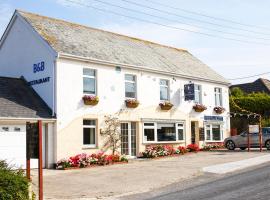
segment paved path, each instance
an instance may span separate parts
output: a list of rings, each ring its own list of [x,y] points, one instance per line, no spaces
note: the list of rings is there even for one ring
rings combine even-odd
[[[264,165],[266,166],[249,171],[224,177],[210,182],[199,185],[193,186],[189,188],[182,190],[171,192],[168,194],[164,194],[157,196],[149,198],[149,195],[144,194],[144,197],[141,196],[140,199],[155,200],[210,200],[270,200],[270,189],[269,191],[270,183],[270,164]],[[130,199],[138,199],[136,198],[127,198]]]
[[[270,153],[250,152],[225,152],[209,152],[191,153],[183,156],[166,158],[154,160],[138,161],[134,161],[128,164],[116,165],[84,169],[63,171],[61,170],[44,170],[44,193],[45,199],[60,199],[97,198],[112,197],[130,194],[146,192],[158,188],[162,187],[198,176],[202,174],[201,169],[207,166],[240,160],[268,154]],[[35,187],[37,184],[37,178],[36,173],[34,173],[33,180]]]

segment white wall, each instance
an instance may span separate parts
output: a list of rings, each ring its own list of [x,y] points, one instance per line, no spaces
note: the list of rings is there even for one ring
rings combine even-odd
[[[183,113],[191,118],[203,120],[203,115],[216,115],[213,109],[215,106],[214,91],[214,87],[221,87],[223,94],[223,105],[228,112],[229,110],[228,91],[228,87],[224,85],[191,80],[176,77],[173,81],[173,77],[130,69],[121,68],[121,72],[117,72],[114,67],[88,63],[68,60],[64,59],[59,59],[57,63],[57,103],[58,125],[58,130],[60,130],[68,125],[73,120],[78,117],[89,114],[94,114],[99,115],[103,114],[116,113],[121,109],[125,109],[124,84],[124,74],[127,73],[135,74],[137,77],[137,95],[140,102],[140,108],[152,107],[158,109],[159,99],[159,79],[162,78],[170,80],[170,92],[171,102],[175,105],[174,109]],[[85,106],[82,101],[83,91],[83,80],[82,76],[84,67],[88,67],[97,70],[97,94],[101,100],[97,106]],[[184,85],[192,81],[193,83],[202,85],[202,94],[203,104],[207,106],[208,109],[202,113],[197,113],[192,110],[193,102],[184,101],[183,93]],[[142,110],[137,118],[138,121],[141,118],[148,117]],[[229,128],[229,124],[225,123],[228,130]],[[226,112],[220,116],[227,116]],[[151,116],[155,118],[160,116]]]
[[[30,81],[46,77],[50,77],[50,81],[42,84],[34,85],[33,87],[36,91],[42,98],[47,104],[51,108],[53,108],[53,69],[55,57],[52,51],[46,43],[40,37],[37,33],[33,31],[29,24],[27,24],[19,15],[18,17],[15,15],[14,21],[8,33],[8,37],[5,38],[4,42],[0,48],[0,76],[17,77],[24,76],[27,81]],[[43,61],[45,62],[45,67],[44,71],[33,73],[33,65]]]

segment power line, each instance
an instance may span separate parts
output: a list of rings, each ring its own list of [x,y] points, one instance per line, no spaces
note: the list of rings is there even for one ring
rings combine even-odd
[[[136,13],[138,13],[146,15],[160,19],[165,20],[172,22],[175,22],[191,26],[199,28],[203,28],[203,29],[217,32],[225,34],[229,34],[234,36],[238,36],[250,39],[250,36],[236,33],[234,33],[223,31],[216,29],[207,28],[202,26],[195,25],[188,23],[183,22],[178,20],[171,19],[164,17],[159,16],[151,14],[137,10],[121,6],[117,5],[107,2],[100,0],[92,0],[106,5],[108,5],[114,7],[120,8],[126,10]],[[270,40],[270,38],[264,38],[256,37],[252,37],[252,39],[266,40]]]
[[[228,28],[236,30],[236,29],[239,30],[252,33],[266,35],[270,36],[270,33],[266,33],[254,31],[241,28],[232,27],[232,26],[223,25],[206,21],[204,20],[197,19],[190,17],[179,15],[175,13],[174,13],[164,10],[159,9],[149,6],[135,2],[127,0],[120,0],[122,1],[131,4],[136,5],[140,7],[146,8],[157,11],[161,13],[165,13],[169,15],[178,16],[176,17],[184,18],[189,20],[196,21],[202,23],[208,24],[221,27],[224,28]]]
[[[244,79],[251,78],[263,75],[270,74],[270,72],[267,72],[263,73],[254,75],[241,77],[230,79],[227,80],[239,80]]]
[[[153,21],[148,20],[126,15],[116,12],[113,11],[100,8],[90,5],[70,0],[65,0],[65,1],[76,4],[82,6],[90,8],[103,12],[107,13],[111,13],[115,15],[124,17],[132,19],[138,21],[156,25],[172,29],[184,31],[202,35],[205,36],[211,37],[228,40],[244,43],[249,44],[257,44],[266,46],[270,46],[270,44],[266,43],[250,41],[237,39],[226,37],[219,36],[202,32],[194,31],[189,29],[181,28],[164,24]]]
[[[227,22],[248,27],[252,27],[251,26],[255,28],[261,29],[270,30],[270,28],[258,26],[250,24],[247,24],[239,22],[232,20],[225,19],[223,18],[215,17],[208,15],[207,15],[203,13],[192,11],[178,7],[173,7],[166,4],[161,3],[150,0],[145,0],[143,1],[147,1],[153,4],[154,4],[166,7],[172,9],[176,10],[180,10],[184,12],[193,14],[199,16],[201,16],[216,20]]]

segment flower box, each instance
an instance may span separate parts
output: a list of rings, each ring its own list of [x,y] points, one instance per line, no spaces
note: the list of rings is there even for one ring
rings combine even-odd
[[[220,106],[216,106],[218,107],[214,107],[214,111],[218,114],[222,114],[225,110],[226,109]]]
[[[202,112],[207,109],[207,107],[201,104],[195,104],[193,107],[193,108],[195,111],[196,112]]]
[[[96,96],[90,95],[86,95],[82,97],[83,100],[85,105],[92,105],[93,106],[98,104],[99,100],[100,99]]]
[[[167,101],[163,102],[162,101],[159,105],[162,111],[163,110],[170,110],[174,105],[171,103]]]
[[[130,108],[134,108],[138,107],[139,103],[139,101],[135,99],[127,99],[125,100],[126,106],[126,107]]]

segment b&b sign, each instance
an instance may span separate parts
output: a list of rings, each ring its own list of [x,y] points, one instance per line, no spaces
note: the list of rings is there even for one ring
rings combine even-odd
[[[192,83],[193,84],[188,84],[184,85],[184,91],[185,101],[193,100],[195,99],[194,88],[194,84]]]

